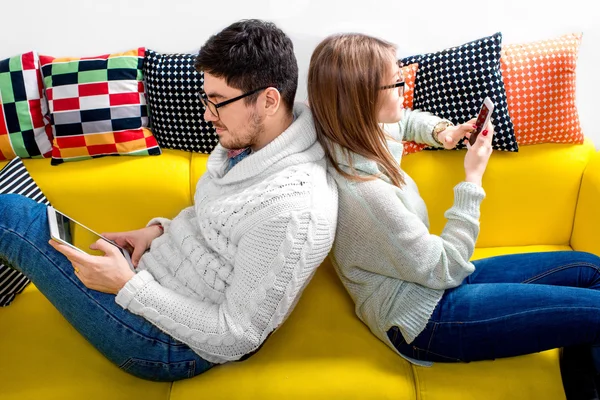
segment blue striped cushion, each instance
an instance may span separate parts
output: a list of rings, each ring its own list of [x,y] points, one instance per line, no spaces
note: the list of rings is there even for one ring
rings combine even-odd
[[[8,163],[0,172],[0,194],[7,194],[11,193],[23,195],[45,205],[51,205],[48,201],[28,172],[20,158],[15,158]],[[21,273],[1,263],[0,264],[0,306],[7,306],[12,302],[16,295],[23,291],[30,281]]]

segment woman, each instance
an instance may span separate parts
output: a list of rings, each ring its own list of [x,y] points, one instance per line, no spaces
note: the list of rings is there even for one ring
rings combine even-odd
[[[330,161],[330,170],[339,187],[338,227],[333,250],[333,263],[343,283],[355,302],[357,314],[378,338],[405,357],[416,363],[471,361],[513,356],[566,346],[591,345],[596,366],[600,366],[600,290],[600,258],[592,254],[577,252],[561,252],[509,255],[470,261],[479,231],[480,204],[485,195],[482,178],[492,151],[493,127],[489,124],[465,154],[465,179],[454,187],[454,204],[446,213],[447,222],[441,236],[429,234],[426,207],[413,180],[399,168],[403,147],[400,140],[413,140],[433,146],[451,148],[472,131],[472,122],[456,126],[427,113],[402,109],[404,84],[392,44],[360,33],[330,36],[317,46],[311,58],[308,77],[308,99],[313,111],[317,133]],[[392,138],[379,124],[399,122],[400,134]]]

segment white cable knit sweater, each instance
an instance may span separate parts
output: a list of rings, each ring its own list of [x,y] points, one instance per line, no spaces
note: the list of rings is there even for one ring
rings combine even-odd
[[[256,350],[275,329],[287,318],[316,269],[327,255],[333,243],[337,216],[337,191],[334,181],[327,174],[323,150],[317,141],[311,114],[306,106],[297,103],[294,108],[295,120],[287,130],[265,147],[242,160],[225,174],[227,151],[219,144],[208,158],[208,170],[197,183],[194,205],[185,209],[171,221],[163,218],[154,219],[149,223],[162,223],[165,233],[153,241],[151,248],[141,259],[137,273],[116,296],[117,303],[134,313],[144,317],[165,332],[188,345],[206,360],[217,363],[236,360]]]

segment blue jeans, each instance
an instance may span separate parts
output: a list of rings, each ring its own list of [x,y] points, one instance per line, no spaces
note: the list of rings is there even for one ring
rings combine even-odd
[[[419,360],[439,362],[466,362],[516,356],[555,348],[582,345],[590,345],[596,369],[600,371],[600,277],[600,257],[588,253],[569,251],[563,251],[500,256],[474,261],[476,269],[460,286],[446,291],[434,311],[424,331],[411,343],[407,344],[396,326],[388,331],[388,336],[400,353]]]
[[[123,370],[141,378],[157,381],[173,381],[191,377],[210,369],[214,365],[199,356],[185,344],[164,333],[144,318],[125,310],[115,302],[115,295],[103,293],[86,288],[76,276],[70,262],[48,244],[50,238],[46,212],[46,207],[21,195],[0,195],[0,258],[27,276],[69,322],[95,347],[107,358]]]

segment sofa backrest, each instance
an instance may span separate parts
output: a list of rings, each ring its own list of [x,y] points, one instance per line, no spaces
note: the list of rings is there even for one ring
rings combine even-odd
[[[483,180],[486,197],[482,204],[481,229],[477,247],[490,247],[536,245],[569,245],[583,170],[596,150],[589,139],[582,145],[547,144],[528,146],[521,146],[518,153],[493,152]],[[427,203],[432,234],[440,234],[445,224],[444,212],[453,204],[453,187],[464,178],[464,160],[465,150],[457,151],[426,151],[405,156],[402,162],[402,169],[416,181],[422,196]]]
[[[155,216],[173,218],[184,208],[192,204],[197,181],[206,170],[207,155],[165,149],[163,155],[156,157],[109,157],[51,167],[48,160],[24,160],[29,171],[48,198],[56,207],[94,229],[101,231],[134,229],[142,226]],[[545,144],[521,147],[518,153],[493,152],[483,182],[487,195],[482,204],[481,229],[477,247],[490,247],[536,245],[569,245],[583,170],[596,151],[589,139],[582,145]],[[465,177],[463,165],[465,150],[457,151],[425,151],[405,156],[401,167],[416,181],[428,207],[431,232],[440,235],[445,223],[444,213],[453,203],[453,187]]]

